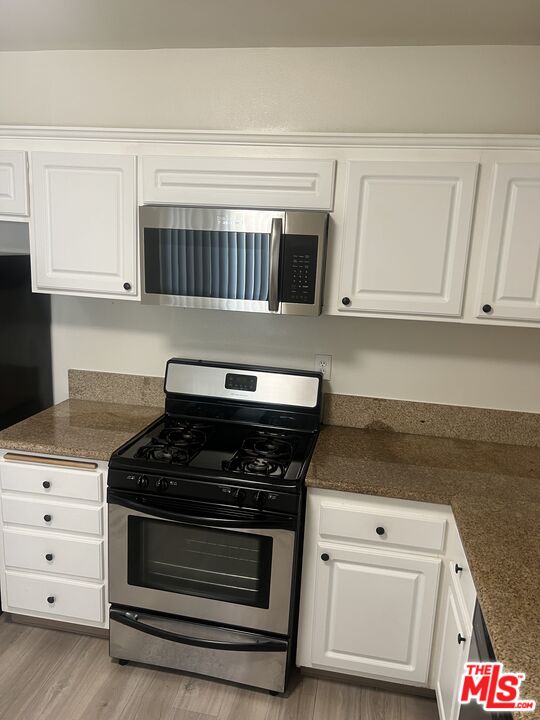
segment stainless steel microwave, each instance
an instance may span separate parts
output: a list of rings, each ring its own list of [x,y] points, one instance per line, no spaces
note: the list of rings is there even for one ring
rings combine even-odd
[[[142,301],[147,303],[196,308],[207,308],[302,315],[319,315],[322,309],[323,285],[327,236],[328,213],[314,211],[282,211],[225,209],[201,207],[142,206],[139,211],[142,287]]]

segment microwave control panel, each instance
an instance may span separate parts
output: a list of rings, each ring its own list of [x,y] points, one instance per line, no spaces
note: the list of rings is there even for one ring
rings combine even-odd
[[[288,234],[283,237],[281,262],[282,266],[280,299],[284,302],[306,304],[313,304],[315,300],[316,274],[318,246],[318,237],[310,235],[300,235]]]

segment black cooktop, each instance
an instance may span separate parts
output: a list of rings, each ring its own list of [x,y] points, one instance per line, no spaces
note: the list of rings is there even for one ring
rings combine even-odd
[[[281,428],[277,415],[274,424],[233,422],[219,418],[209,420],[202,411],[199,416],[165,415],[114,453],[111,463],[169,476],[195,475],[206,478],[235,478],[281,485],[295,484],[303,478],[316,438],[316,433],[288,428],[286,424],[293,424],[293,416],[281,415]]]

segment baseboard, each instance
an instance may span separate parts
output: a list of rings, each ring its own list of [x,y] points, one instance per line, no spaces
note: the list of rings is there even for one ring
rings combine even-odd
[[[320,679],[332,680],[351,684],[383,690],[389,692],[393,692],[430,698],[435,700],[435,691],[429,688],[408,685],[385,681],[342,673],[322,670],[314,668],[301,667],[299,672],[303,675]]]
[[[8,621],[17,624],[21,624],[29,626],[52,630],[57,630],[95,637],[108,639],[109,635],[109,630],[104,628],[99,628],[77,624],[70,623],[12,613],[4,613]]]

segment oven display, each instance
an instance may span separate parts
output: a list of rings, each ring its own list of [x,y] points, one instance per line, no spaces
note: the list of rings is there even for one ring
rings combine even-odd
[[[255,392],[257,387],[257,376],[228,373],[226,374],[225,387],[227,389]]]

